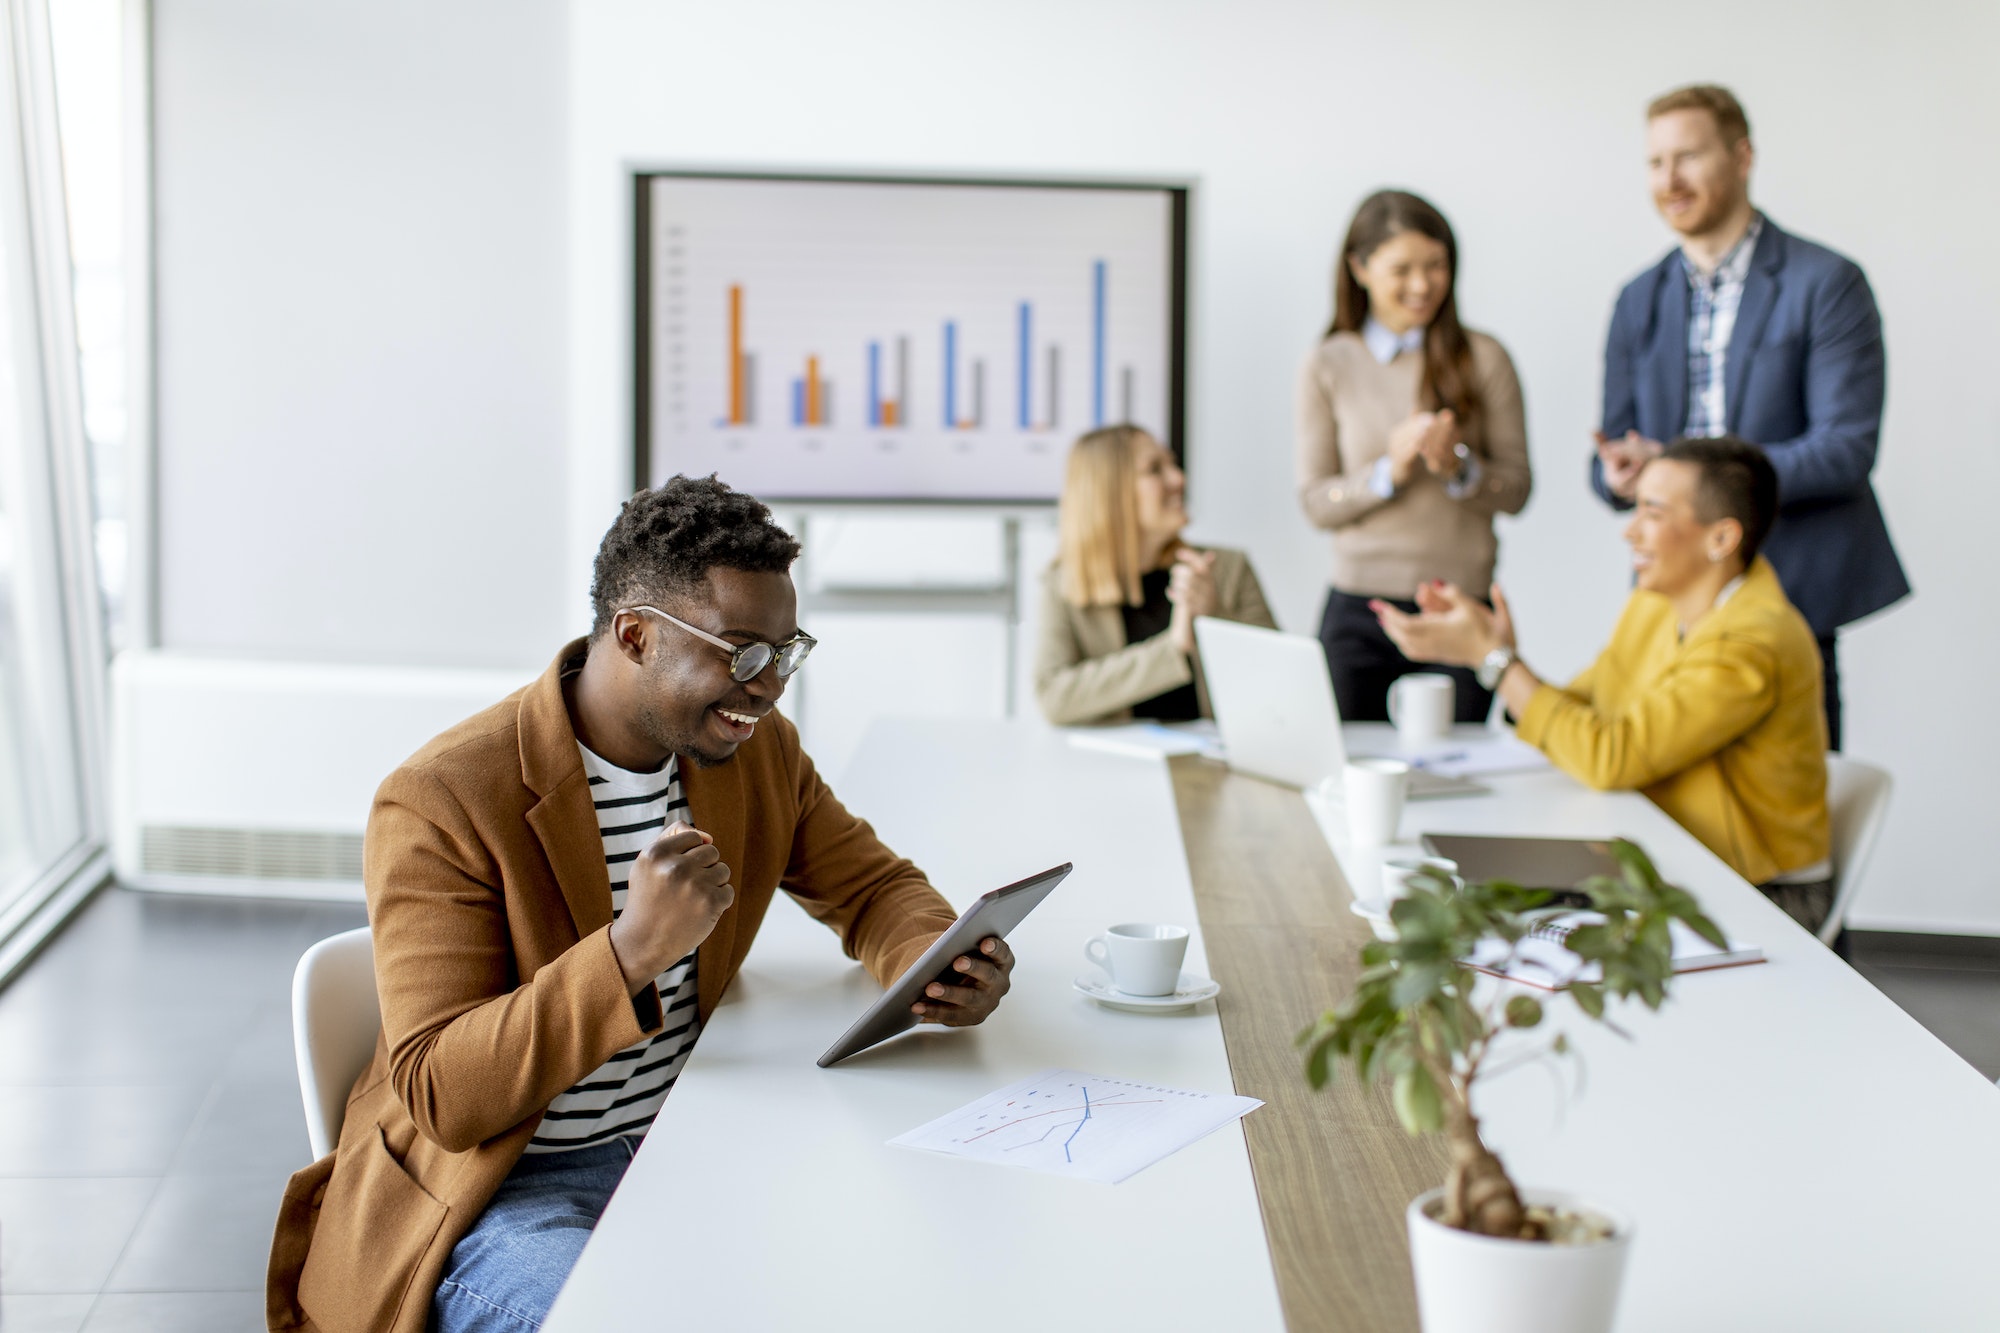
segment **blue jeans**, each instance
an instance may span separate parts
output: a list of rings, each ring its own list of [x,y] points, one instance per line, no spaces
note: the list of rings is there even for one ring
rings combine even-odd
[[[608,1143],[563,1153],[523,1155],[470,1231],[456,1243],[433,1301],[431,1327],[437,1333],[518,1333],[539,1329],[639,1145],[638,1137],[620,1137]]]

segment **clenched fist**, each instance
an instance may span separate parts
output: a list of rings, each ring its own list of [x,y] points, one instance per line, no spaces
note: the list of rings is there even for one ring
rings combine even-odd
[[[708,835],[678,820],[667,828],[640,855],[632,867],[623,910],[611,926],[611,943],[630,992],[634,995],[705,940],[735,897],[728,868]]]

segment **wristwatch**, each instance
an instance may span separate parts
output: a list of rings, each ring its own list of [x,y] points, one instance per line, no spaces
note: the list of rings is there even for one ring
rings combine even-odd
[[[1475,676],[1480,686],[1487,691],[1495,690],[1507,671],[1518,659],[1514,648],[1502,645],[1490,651],[1475,669]]]

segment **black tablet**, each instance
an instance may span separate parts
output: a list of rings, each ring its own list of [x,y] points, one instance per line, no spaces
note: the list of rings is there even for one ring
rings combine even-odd
[[[825,1068],[914,1026],[918,1020],[912,1009],[932,981],[956,981],[952,962],[961,955],[976,953],[979,942],[988,937],[1004,938],[1072,871],[1072,863],[1066,863],[980,896],[955,922],[816,1062]]]

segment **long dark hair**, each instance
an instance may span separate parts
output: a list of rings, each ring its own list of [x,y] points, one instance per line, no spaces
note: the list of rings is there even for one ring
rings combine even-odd
[[[1445,297],[1424,335],[1425,361],[1419,387],[1419,405],[1428,410],[1450,409],[1457,417],[1467,439],[1475,439],[1482,404],[1474,382],[1471,348],[1456,311],[1455,292],[1458,256],[1454,233],[1443,215],[1425,199],[1406,191],[1382,190],[1362,201],[1349,227],[1336,268],[1334,319],[1326,334],[1361,331],[1369,313],[1369,296],[1352,271],[1356,263],[1364,265],[1377,248],[1400,232],[1413,232],[1439,242],[1446,249],[1448,284]]]

